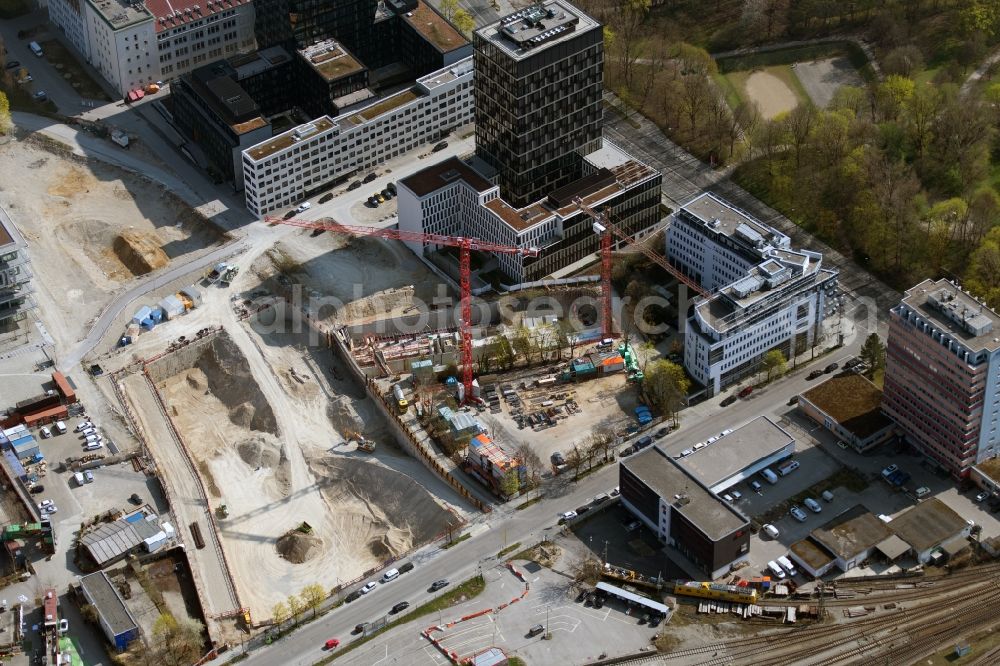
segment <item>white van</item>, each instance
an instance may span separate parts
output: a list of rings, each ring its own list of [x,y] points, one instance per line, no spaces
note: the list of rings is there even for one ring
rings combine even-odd
[[[65,434],[67,431],[67,427],[63,421],[57,421],[54,425],[55,429],[58,434]]]
[[[103,438],[98,434],[92,434],[86,436],[85,441],[88,444],[99,441]]]
[[[74,478],[78,486],[83,486],[85,482],[84,476],[82,473],[78,472],[74,474]]]
[[[800,462],[793,460],[783,463],[779,468],[779,474],[782,476],[786,476],[800,467]]]
[[[797,571],[790,559],[786,556],[782,556],[776,559],[781,566],[787,572],[790,577],[797,575]]]
[[[400,574],[399,569],[394,568],[385,572],[385,573],[382,577],[381,581],[384,583],[391,581],[398,577]]]
[[[42,426],[40,429],[40,434],[43,439],[51,438],[52,436],[51,430],[46,426]]]
[[[780,579],[784,579],[786,575],[785,571],[774,561],[770,561],[767,563],[767,567],[776,578]]]
[[[761,475],[765,480],[771,484],[777,484],[778,480],[777,475],[773,471],[768,468],[761,471]]]
[[[44,55],[41,46],[37,42],[33,41],[28,44],[30,49],[37,57],[41,57]]]
[[[85,470],[84,473],[85,482],[87,483],[91,483],[94,481],[94,477],[93,473],[89,470]]]
[[[102,443],[98,441],[90,442],[85,445],[84,450],[91,451],[99,449],[103,447]]]

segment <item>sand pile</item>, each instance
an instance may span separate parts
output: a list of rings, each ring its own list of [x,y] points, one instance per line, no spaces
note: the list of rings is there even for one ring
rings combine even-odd
[[[169,263],[169,259],[161,247],[162,242],[153,232],[143,232],[132,229],[125,229],[114,238],[113,245],[113,250],[120,261],[135,275],[142,275],[163,267]]]
[[[400,288],[387,289],[350,302],[338,310],[335,317],[337,321],[347,323],[354,321],[395,312],[413,306],[415,287],[410,285]]]
[[[445,531],[455,518],[452,513],[437,503],[428,491],[408,476],[371,461],[354,458],[329,457],[312,463],[311,467],[317,478],[326,477],[320,488],[331,507],[343,507],[330,516],[343,543],[365,548],[371,556],[381,560],[400,555],[421,544],[426,543]]]
[[[274,443],[269,441],[260,436],[253,436],[237,444],[236,448],[242,460],[248,465],[254,468],[272,468],[278,465],[282,455],[281,447]]]
[[[278,539],[276,543],[276,549],[283,558],[295,564],[299,564],[309,561],[323,550],[323,540],[314,534],[305,534],[297,530],[292,530]]]
[[[351,399],[345,396],[339,396],[330,400],[327,407],[327,415],[331,424],[335,430],[346,437],[349,432],[364,432],[364,425]]]
[[[215,336],[212,342],[199,357],[195,363],[195,368],[203,373],[208,390],[228,408],[228,415],[233,424],[254,431],[264,432],[277,435],[277,424],[272,408],[251,374],[248,362],[239,349],[224,332]],[[187,382],[191,383],[191,371]]]

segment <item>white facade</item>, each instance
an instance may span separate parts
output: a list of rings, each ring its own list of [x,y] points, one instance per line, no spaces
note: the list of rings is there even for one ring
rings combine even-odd
[[[332,119],[325,116],[243,151],[244,182],[247,208],[256,215],[264,215],[298,202],[310,192],[337,178],[365,170],[438,138],[448,131],[473,122],[473,68],[471,56],[450,67],[420,78],[413,88],[355,109],[351,109]]]
[[[129,4],[123,0],[87,0],[87,40],[89,44],[88,60],[121,95],[159,80],[160,74],[156,54],[155,22],[152,14],[141,3]]]
[[[710,193],[703,193],[677,211],[671,218],[666,237],[666,253],[672,264],[694,279],[708,291],[712,292],[745,276],[750,269],[758,264],[774,249],[787,249],[791,246],[789,237],[761,223],[751,216]]]
[[[756,373],[763,355],[772,349],[780,349],[787,358],[817,342],[822,323],[832,312],[835,301],[830,297],[837,284],[837,271],[822,268],[822,255],[812,251],[788,249],[788,237],[764,225],[712,195],[703,195],[679,211],[670,228],[667,244],[671,262],[710,289],[716,289],[718,280],[736,277],[710,297],[698,299],[685,327],[684,364],[690,375],[713,393]],[[703,214],[692,216],[690,208]]]
[[[168,80],[178,77],[209,62],[253,50],[255,46],[254,26],[255,16],[254,6],[251,0],[227,0],[225,6],[221,0],[199,0],[199,5],[193,5],[184,0],[169,3],[164,0],[147,0],[147,4],[156,16],[158,58],[162,79]]]
[[[48,4],[49,17],[54,24],[59,27],[72,45],[82,54],[89,59],[90,50],[86,14],[88,5],[86,0],[51,0]]]

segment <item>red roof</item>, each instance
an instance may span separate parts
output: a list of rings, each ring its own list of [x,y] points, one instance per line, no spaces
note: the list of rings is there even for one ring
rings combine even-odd
[[[156,32],[159,33],[241,5],[252,0],[145,0],[146,8],[156,17]]]
[[[58,623],[58,598],[54,588],[49,588],[45,593],[43,608],[44,608],[44,626],[51,626]]]
[[[24,415],[24,423],[29,427],[39,423],[65,418],[68,416],[68,409],[63,405],[57,406],[34,413]]]
[[[64,375],[60,372],[57,371],[52,373],[52,379],[56,386],[56,388],[59,393],[67,402],[71,403],[76,401],[75,391],[72,388]]]

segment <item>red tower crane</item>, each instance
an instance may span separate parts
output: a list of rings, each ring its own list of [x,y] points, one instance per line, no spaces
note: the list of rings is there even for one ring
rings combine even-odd
[[[611,222],[607,213],[597,211],[585,203],[581,198],[577,197],[574,202],[580,209],[594,220],[593,230],[601,236],[601,246],[603,314],[603,337],[613,337],[614,331],[611,279],[612,273],[612,258],[611,254],[612,236],[616,236],[628,246],[634,246],[649,259],[700,295],[707,297],[709,293],[700,285],[674,267],[662,256],[655,252]]]
[[[471,285],[470,252],[475,250],[526,257],[536,257],[541,252],[536,248],[522,248],[503,245],[466,237],[458,237],[404,230],[341,224],[329,219],[313,221],[266,216],[265,221],[271,224],[280,224],[327,231],[357,236],[364,236],[395,240],[427,243],[444,246],[460,248],[461,340],[462,383],[464,387],[466,400],[472,397],[473,363],[471,324]]]

